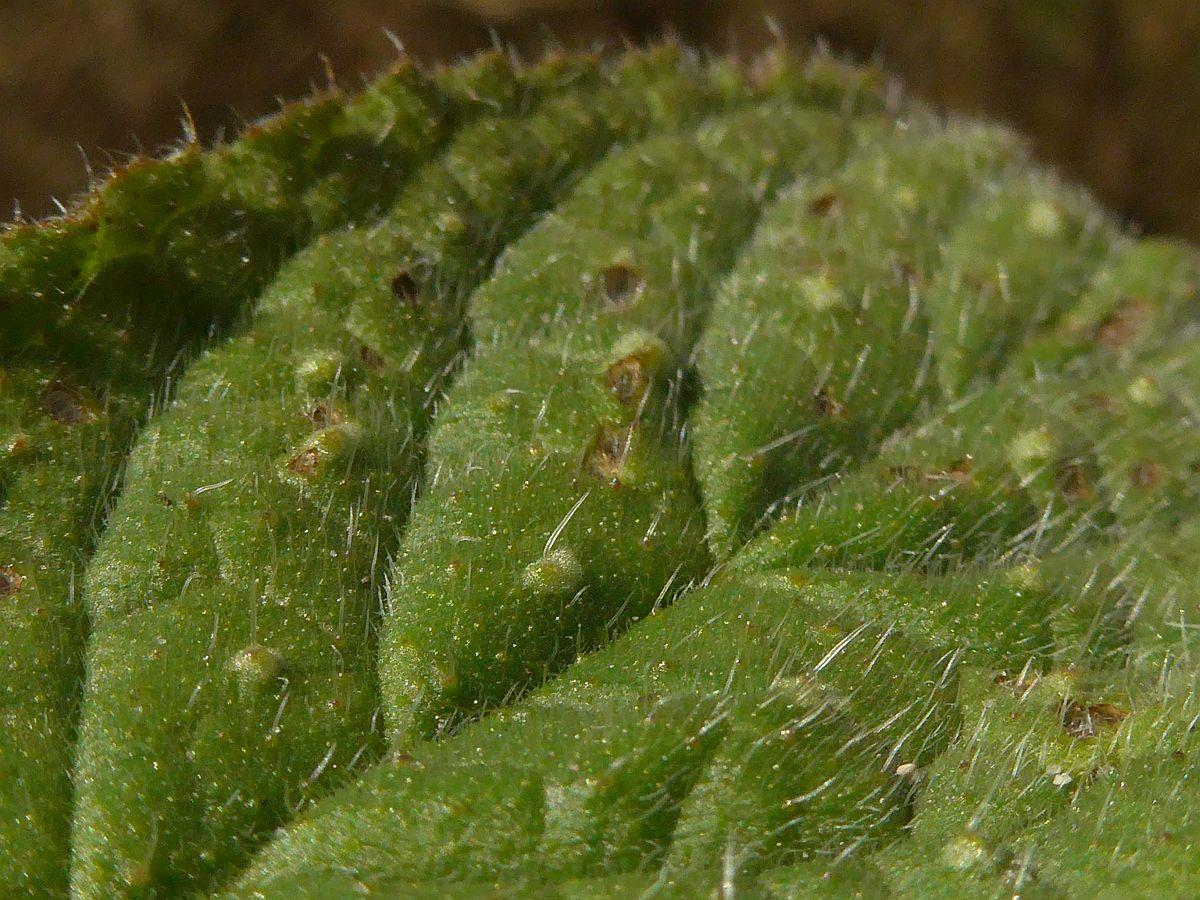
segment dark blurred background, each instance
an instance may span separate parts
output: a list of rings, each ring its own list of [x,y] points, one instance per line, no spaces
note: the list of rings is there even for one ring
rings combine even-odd
[[[668,32],[699,46],[748,52],[783,37],[800,45],[821,37],[837,50],[882,62],[903,76],[916,93],[947,109],[980,114],[1011,123],[1032,137],[1038,154],[1091,186],[1105,201],[1152,231],[1175,231],[1200,239],[1200,4],[1194,0],[659,0],[294,0],[0,0],[0,211],[17,202],[28,217],[52,211],[51,196],[68,197],[86,185],[85,156],[98,171],[142,146],[151,151],[180,137],[181,100],[185,102],[206,141],[276,108],[278,98],[294,98],[326,80],[325,56],[342,85],[351,87],[396,56],[386,28],[419,60],[445,60],[500,40],[532,53],[553,41],[569,46],[649,40]]]

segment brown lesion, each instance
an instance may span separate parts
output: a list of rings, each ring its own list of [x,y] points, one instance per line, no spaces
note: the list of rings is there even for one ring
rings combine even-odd
[[[786,64],[784,53],[777,50],[747,55],[746,59],[742,66],[743,76],[750,87],[756,91],[766,90],[784,72]]]
[[[1087,393],[1079,400],[1072,403],[1072,409],[1079,413],[1097,412],[1108,415],[1114,415],[1120,412],[1121,408],[1116,399],[1109,393],[1101,391]]]
[[[1121,349],[1137,338],[1154,312],[1154,306],[1143,298],[1137,297],[1130,297],[1125,299],[1098,323],[1093,336],[1095,341],[1108,349],[1116,351]]]
[[[911,289],[924,290],[926,283],[926,279],[924,274],[912,260],[895,260],[891,266],[898,285],[905,286]]]
[[[18,433],[10,438],[6,445],[0,445],[0,456],[7,456],[11,458],[21,457],[32,449],[32,440],[28,434],[22,433]]]
[[[815,392],[812,398],[813,409],[820,417],[830,419],[845,419],[848,414],[846,405],[837,399],[824,387]]]
[[[604,380],[606,386],[621,404],[630,407],[639,406],[649,389],[654,375],[642,355],[637,353],[632,353],[610,365],[605,371]]]
[[[22,588],[25,579],[13,568],[9,566],[0,566],[0,599],[15,596]]]
[[[343,418],[340,412],[328,402],[318,402],[306,410],[304,414],[307,419],[319,428],[341,423]]]
[[[1160,463],[1150,460],[1143,460],[1133,466],[1130,472],[1130,482],[1136,489],[1147,491],[1154,489],[1161,485],[1165,478],[1165,472],[1163,467]]]
[[[980,295],[990,291],[997,286],[998,276],[981,273],[975,270],[965,270],[960,275],[961,282],[970,293]]]
[[[970,479],[974,466],[974,461],[972,455],[968,454],[954,461],[944,470],[940,474],[942,478],[953,480],[959,482],[964,482]]]
[[[625,263],[616,263],[603,268],[599,274],[599,283],[601,295],[606,307],[617,309],[627,307],[644,290],[646,282],[644,274],[635,266]]]
[[[905,482],[912,482],[922,478],[922,470],[917,466],[910,464],[889,464],[886,468],[887,475],[893,479]]]
[[[321,455],[319,449],[313,446],[307,446],[288,459],[286,466],[287,471],[296,476],[306,479],[313,479],[320,473]]]
[[[81,392],[60,381],[55,381],[43,393],[40,400],[41,409],[53,420],[64,425],[75,425],[84,424],[96,420],[97,414],[94,405],[83,396]]]
[[[1015,675],[1004,670],[997,673],[993,679],[993,684],[1004,687],[1023,699],[1038,685],[1039,675],[1022,672]]]
[[[384,369],[386,362],[382,355],[372,348],[365,344],[359,346],[359,357],[364,366],[371,372],[379,373]]]
[[[420,294],[420,286],[410,270],[406,268],[398,271],[391,280],[390,287],[393,298],[405,306],[411,306],[415,304]]]
[[[1061,460],[1055,467],[1054,480],[1059,491],[1065,499],[1072,503],[1082,503],[1092,500],[1095,495],[1092,485],[1092,477],[1087,465],[1083,461],[1075,459]]]
[[[595,475],[614,484],[619,483],[619,475],[631,446],[635,429],[634,426],[615,427],[606,425],[599,428],[586,454],[584,465],[585,469]]]
[[[827,190],[816,197],[808,204],[809,213],[819,218],[824,218],[835,212],[840,211],[843,201],[841,196],[834,190]]]
[[[940,468],[925,468],[912,464],[894,464],[887,466],[887,472],[890,477],[906,482],[917,482],[965,484],[971,480],[975,462],[971,455],[967,454]]]
[[[1059,713],[1064,730],[1072,737],[1082,739],[1095,737],[1104,728],[1119,725],[1129,714],[1127,710],[1122,709],[1111,703],[1085,704],[1073,699],[1065,698],[1060,705]]]

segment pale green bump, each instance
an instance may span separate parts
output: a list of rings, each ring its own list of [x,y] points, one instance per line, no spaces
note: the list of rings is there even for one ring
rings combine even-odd
[[[1057,448],[1053,436],[1046,429],[1032,429],[1016,434],[1008,444],[1008,456],[1012,466],[1020,476],[1040,469],[1049,461]]]
[[[845,297],[826,272],[822,272],[804,276],[799,280],[798,288],[804,301],[816,312],[823,312],[846,305]]]
[[[1125,393],[1132,402],[1140,406],[1154,406],[1162,402],[1163,394],[1153,379],[1146,375],[1139,375],[1129,381],[1125,389]]]
[[[966,872],[972,869],[980,867],[991,859],[991,855],[980,838],[970,834],[963,834],[952,838],[945,843],[941,849],[941,858],[945,865],[957,872]]]
[[[1029,230],[1035,235],[1041,238],[1055,238],[1062,234],[1067,225],[1064,213],[1060,206],[1050,200],[1038,198],[1029,202],[1026,212],[1026,217]]]
[[[654,333],[640,329],[624,332],[614,343],[608,354],[606,365],[610,366],[634,356],[647,369],[654,371],[662,371],[672,364],[673,356],[667,343]]]
[[[245,692],[256,691],[272,685],[286,673],[288,667],[287,662],[278,652],[260,644],[250,644],[238,651],[229,661],[229,667],[237,680],[240,689]]]
[[[295,367],[295,376],[297,387],[303,394],[313,397],[322,397],[330,393],[340,381],[345,380],[353,371],[351,360],[345,355],[332,350],[317,350],[300,359]]]
[[[523,569],[520,576],[520,584],[525,589],[538,594],[563,596],[572,594],[582,586],[584,577],[584,568],[569,547],[557,547],[549,550],[546,554]]]

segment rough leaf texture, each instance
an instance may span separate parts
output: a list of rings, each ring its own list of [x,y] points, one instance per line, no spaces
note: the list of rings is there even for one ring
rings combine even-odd
[[[526,66],[493,54],[435,74],[404,66],[355,97],[316,97],[215,151],[193,148],[119,172],[65,219],[8,230],[0,240],[0,878],[19,895],[447,896],[1080,897],[1195,893],[1195,573],[1200,545],[1198,259],[1190,247],[1125,234],[1086,196],[1033,165],[1010,133],[935,116],[869,70],[778,53],[744,65],[663,47],[605,57],[552,57]]]

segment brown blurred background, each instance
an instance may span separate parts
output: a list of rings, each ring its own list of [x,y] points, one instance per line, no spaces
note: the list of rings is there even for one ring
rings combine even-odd
[[[656,0],[154,0],[0,0],[0,212],[17,202],[28,217],[51,211],[50,196],[68,197],[86,184],[85,155],[98,171],[141,146],[153,150],[180,137],[181,100],[186,102],[205,141],[272,110],[277,98],[298,96],[326,79],[323,53],[344,86],[352,86],[395,56],[386,28],[418,59],[444,60],[500,40],[532,53],[552,41],[569,46],[648,40],[668,32],[702,47],[749,52],[782,37],[799,44],[823,37],[834,49],[883,62],[905,77],[912,90],[944,107],[1008,121],[1033,137],[1037,153],[1092,186],[1107,202],[1151,230],[1181,232],[1200,239],[1200,3],[1191,0]]]

